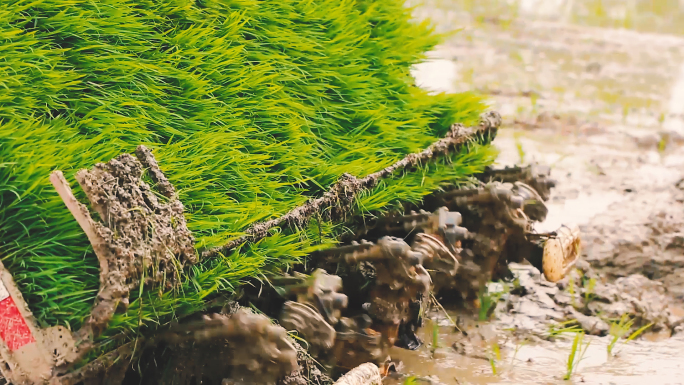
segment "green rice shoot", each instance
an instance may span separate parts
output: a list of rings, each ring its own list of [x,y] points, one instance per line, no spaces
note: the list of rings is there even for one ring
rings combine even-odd
[[[162,170],[176,187],[198,250],[218,246],[240,236],[250,224],[276,217],[322,193],[345,172],[361,177],[386,167],[411,152],[418,152],[445,134],[452,123],[474,124],[486,105],[473,94],[432,95],[416,87],[408,70],[441,40],[428,23],[415,23],[401,0],[173,0],[7,0],[0,13],[0,254],[41,326],[63,325],[75,331],[88,315],[99,287],[99,264],[85,236],[49,182],[49,173],[61,169],[80,200],[86,202],[73,177],[76,171],[109,160],[142,144],[151,148]],[[343,228],[341,223],[314,223],[303,229],[276,229],[271,236],[185,270],[179,289],[168,292],[146,289],[131,295],[129,311],[116,315],[101,341],[101,352],[120,344],[119,334],[129,340],[174,320],[202,311],[211,299],[232,294],[249,278],[261,279],[301,261],[313,250],[331,246]],[[378,214],[394,208],[401,202],[417,202],[427,194],[444,186],[462,183],[494,160],[496,152],[483,137],[455,155],[385,181],[356,200],[357,215]]]

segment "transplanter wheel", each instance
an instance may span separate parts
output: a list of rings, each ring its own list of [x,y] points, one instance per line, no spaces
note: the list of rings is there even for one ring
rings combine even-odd
[[[580,255],[581,242],[580,237],[580,231],[577,225],[565,226],[556,231],[556,236],[547,240],[544,245],[542,263],[543,273],[546,279],[552,282],[557,282],[566,276],[575,265]]]

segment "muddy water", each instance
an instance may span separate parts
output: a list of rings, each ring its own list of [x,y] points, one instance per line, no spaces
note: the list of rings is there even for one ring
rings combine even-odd
[[[436,92],[475,90],[489,95],[492,107],[503,113],[506,124],[494,142],[501,152],[498,162],[504,165],[537,161],[551,165],[559,184],[548,203],[549,216],[536,230],[551,231],[563,224],[577,223],[583,232],[584,259],[609,280],[640,273],[662,286],[684,318],[684,248],[675,240],[684,238],[684,183],[679,183],[684,174],[684,37],[619,29],[599,28],[648,5],[646,1],[539,0],[505,1],[433,0],[416,10],[416,18],[430,17],[437,22],[438,30],[465,29],[430,55],[430,61],[418,66],[414,72],[418,85]],[[464,338],[439,311],[421,332],[425,343],[417,352],[395,349],[391,356],[402,362],[398,378],[387,378],[385,384],[402,384],[408,374],[418,377],[417,383],[450,384],[534,384],[577,383],[600,384],[684,384],[684,326],[665,332],[645,334],[644,338],[616,345],[613,358],[606,351],[611,337],[586,336],[584,341],[590,344],[570,381],[564,381],[573,335],[549,341],[543,337],[548,325],[532,333],[520,333],[500,319],[481,326],[471,320],[461,325],[469,334]],[[673,21],[684,14],[684,3],[671,3],[672,9],[660,15],[643,12],[631,16],[630,23],[643,31],[673,31],[680,23]],[[586,12],[598,3],[615,5],[604,9],[604,19]],[[439,324],[437,346],[433,348],[432,322]],[[500,347],[500,356],[492,361],[492,346]]]
[[[642,340],[616,344],[610,357],[606,351],[611,337],[584,337],[588,347],[582,359],[576,367],[574,374],[569,381],[564,380],[567,370],[567,365],[573,342],[573,336],[564,337],[554,342],[532,342],[506,337],[506,333],[485,334],[487,338],[471,338],[467,341],[480,351],[469,356],[458,353],[453,345],[465,339],[447,320],[441,320],[437,342],[437,348],[433,349],[433,321],[429,321],[421,332],[421,337],[426,343],[417,351],[413,352],[396,348],[392,352],[392,358],[401,362],[401,372],[409,376],[414,376],[419,384],[559,384],[563,383],[610,384],[684,384],[684,339],[670,339],[656,343]],[[384,384],[403,384],[407,377],[391,376],[385,379]],[[500,353],[498,358],[492,351],[494,344],[498,344]],[[469,337],[479,328],[469,327]],[[458,315],[451,313],[452,319]]]

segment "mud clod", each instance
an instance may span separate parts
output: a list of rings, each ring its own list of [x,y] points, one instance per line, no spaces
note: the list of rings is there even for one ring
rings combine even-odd
[[[333,384],[333,379],[326,374],[322,372],[317,363],[313,358],[302,346],[295,342],[295,346],[297,350],[297,358],[299,369],[296,370],[287,375],[278,382],[278,385],[329,385]]]
[[[149,382],[166,384],[187,383],[193,378],[206,378],[215,384],[220,383],[274,385],[281,379],[300,369],[297,362],[297,351],[295,345],[288,337],[284,328],[272,324],[267,317],[242,309],[230,316],[215,314],[209,315],[200,320],[178,325],[167,332],[158,336],[150,344],[166,347],[168,357],[164,367],[157,367],[148,374]]]
[[[117,310],[126,308],[130,290],[140,285],[162,285],[164,289],[169,289],[177,283],[183,265],[196,263],[197,259],[194,247],[194,238],[187,228],[182,203],[173,197],[173,189],[159,169],[154,158],[149,150],[142,146],[137,149],[145,163],[149,165],[153,176],[171,198],[166,202],[160,202],[148,184],[142,180],[143,164],[130,154],[123,154],[107,163],[99,163],[90,170],[81,170],[76,174],[76,178],[100,220],[92,219],[89,210],[75,199],[67,182],[59,171],[52,174],[51,181],[88,236],[101,264],[100,287],[93,310],[82,328],[74,334],[80,357],[89,349],[93,338],[103,331]]]
[[[650,331],[668,335],[676,333],[676,328],[684,323],[684,311],[668,297],[663,285],[638,274],[618,279],[611,283],[590,267],[584,264],[582,276],[574,274],[568,276],[564,281],[554,284],[541,280],[540,274],[535,267],[515,264],[513,268],[518,284],[507,296],[501,297],[504,305],[497,308],[497,317],[502,324],[516,327],[519,333],[539,334],[545,338],[549,323],[574,320],[589,334],[603,336],[609,333],[612,322],[625,316],[634,321],[633,328],[637,328],[651,324]],[[569,280],[574,281],[571,287]]]
[[[170,199],[174,197],[175,193],[175,189],[160,169],[157,162],[152,153],[147,147],[141,145],[136,148],[136,156],[141,163],[147,170],[151,178],[156,184],[156,188],[166,197]]]

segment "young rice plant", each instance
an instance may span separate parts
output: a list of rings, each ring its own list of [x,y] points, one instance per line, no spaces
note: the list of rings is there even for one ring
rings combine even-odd
[[[87,239],[48,181],[50,172],[59,168],[71,182],[76,171],[107,161],[142,144],[152,148],[161,168],[178,190],[198,250],[221,245],[237,237],[252,223],[277,217],[324,191],[345,172],[361,177],[381,169],[443,136],[452,122],[475,123],[485,104],[472,94],[431,95],[415,86],[408,70],[441,40],[428,23],[415,23],[401,0],[176,0],[6,0],[0,8],[0,254],[41,325],[65,325],[74,331],[89,313],[99,286],[99,266]],[[313,250],[333,243],[342,226],[337,223],[323,223],[308,228],[275,230],[271,236],[185,270],[180,288],[169,293],[146,289],[132,296],[129,311],[116,315],[101,342],[103,352],[121,342],[110,337],[123,333],[131,338],[186,315],[201,311],[210,299],[231,293],[249,277],[262,277],[298,261]],[[356,201],[359,213],[387,211],[401,201],[414,202],[443,185],[461,182],[493,161],[495,153],[483,139],[454,156],[385,181]],[[77,197],[84,201],[84,194],[76,188]]]

